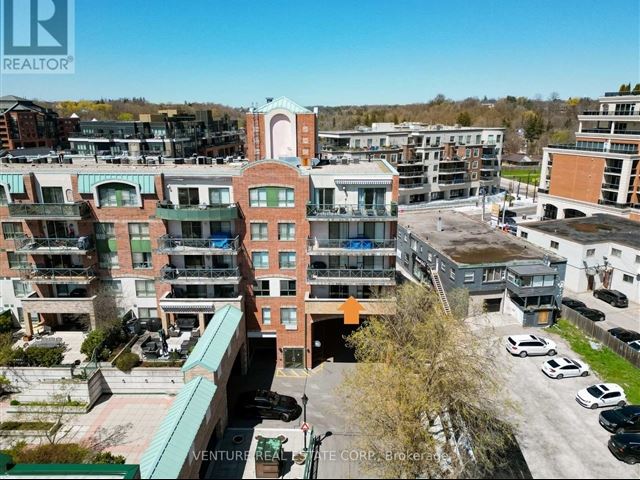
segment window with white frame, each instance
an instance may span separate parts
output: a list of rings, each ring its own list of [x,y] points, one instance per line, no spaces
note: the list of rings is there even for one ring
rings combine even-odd
[[[626,284],[627,283],[633,284],[634,282],[634,278],[632,275],[624,274],[623,275],[623,280]]]
[[[282,269],[291,269],[296,267],[296,252],[279,252],[279,267]]]
[[[288,307],[284,307],[280,309],[280,316],[281,324],[288,329],[292,329],[297,328],[297,312],[296,308]]]
[[[622,252],[620,249],[614,248],[612,246],[611,251],[611,256],[619,258],[622,256]]]
[[[263,307],[261,316],[262,318],[262,324],[265,325],[271,325],[271,308],[269,307]]]
[[[471,271],[472,272],[465,272],[464,275],[464,283],[473,283],[475,280],[475,272]]]
[[[278,239],[282,241],[288,241],[295,240],[295,223],[278,223]]]
[[[252,254],[252,261],[254,269],[269,269],[269,256],[267,251],[253,251]]]
[[[587,249],[586,254],[587,257],[591,257],[595,255],[596,250],[593,248],[589,249]]]
[[[268,223],[251,223],[250,226],[251,240],[255,241],[258,240],[268,240]]]
[[[136,297],[155,297],[155,282],[152,280],[135,280]]]

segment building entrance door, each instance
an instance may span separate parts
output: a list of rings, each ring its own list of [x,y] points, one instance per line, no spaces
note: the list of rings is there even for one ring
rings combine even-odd
[[[284,368],[304,368],[304,348],[283,348],[283,364]]]

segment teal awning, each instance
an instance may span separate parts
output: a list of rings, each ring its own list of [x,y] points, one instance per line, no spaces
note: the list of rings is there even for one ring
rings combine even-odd
[[[7,184],[10,190],[10,194],[24,194],[25,192],[24,183],[22,174],[0,174],[0,184]]]
[[[235,307],[227,304],[216,312],[206,328],[204,333],[195,346],[181,370],[185,372],[197,366],[201,366],[211,372],[215,372],[218,368],[237,330],[243,315],[242,311]]]
[[[142,456],[140,464],[141,477],[145,479],[177,479],[183,466],[187,461],[192,446],[207,412],[211,405],[217,386],[212,382],[202,377],[196,377],[181,388],[172,405],[154,436],[150,445]]]
[[[101,182],[122,180],[139,185],[141,194],[155,194],[155,176],[147,174],[78,174],[78,186],[80,194],[92,194],[94,185]]]

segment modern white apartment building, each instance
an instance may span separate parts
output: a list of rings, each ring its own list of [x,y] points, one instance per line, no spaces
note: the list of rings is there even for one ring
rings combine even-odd
[[[322,158],[335,163],[355,158],[361,161],[378,158],[388,160],[397,168],[400,180],[399,204],[421,203],[439,200],[450,200],[495,193],[500,189],[500,168],[504,139],[504,129],[419,124],[415,123],[394,124],[390,123],[375,123],[370,127],[346,131],[324,131],[319,133]]]

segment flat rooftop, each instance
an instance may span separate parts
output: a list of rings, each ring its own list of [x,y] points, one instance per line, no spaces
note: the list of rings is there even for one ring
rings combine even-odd
[[[26,173],[31,172],[54,173],[87,173],[93,171],[106,173],[115,171],[151,174],[182,175],[222,175],[240,175],[243,167],[247,166],[250,162],[244,159],[238,159],[217,163],[215,158],[209,163],[190,163],[192,158],[180,159],[178,164],[175,158],[163,157],[163,163],[159,163],[157,156],[151,155],[146,156],[149,162],[145,164],[139,164],[137,159],[130,158],[127,163],[123,163],[122,158],[113,158],[108,161],[99,157],[97,163],[93,156],[81,156],[65,155],[64,159],[70,159],[72,163],[57,163],[57,157],[42,157],[39,163],[31,159],[22,162],[0,163],[0,173]],[[372,161],[365,161],[355,162],[351,160],[345,163],[329,164],[313,167],[300,166],[301,173],[308,175],[331,175],[335,176],[346,175],[394,175],[398,172],[388,163],[379,159],[372,159]],[[280,162],[289,163],[281,160],[272,160]]]
[[[551,254],[540,248],[511,235],[495,229],[460,212],[449,210],[434,210],[421,212],[409,211],[400,213],[399,223],[434,248],[443,253],[459,264],[504,264],[517,261],[528,261],[541,260],[546,256],[554,260],[561,260],[562,258]],[[442,218],[442,231],[438,231],[438,218]]]
[[[585,245],[609,242],[621,244],[640,250],[640,222],[608,214],[596,214],[591,216],[568,219],[551,220],[529,223],[521,226],[535,230]]]

